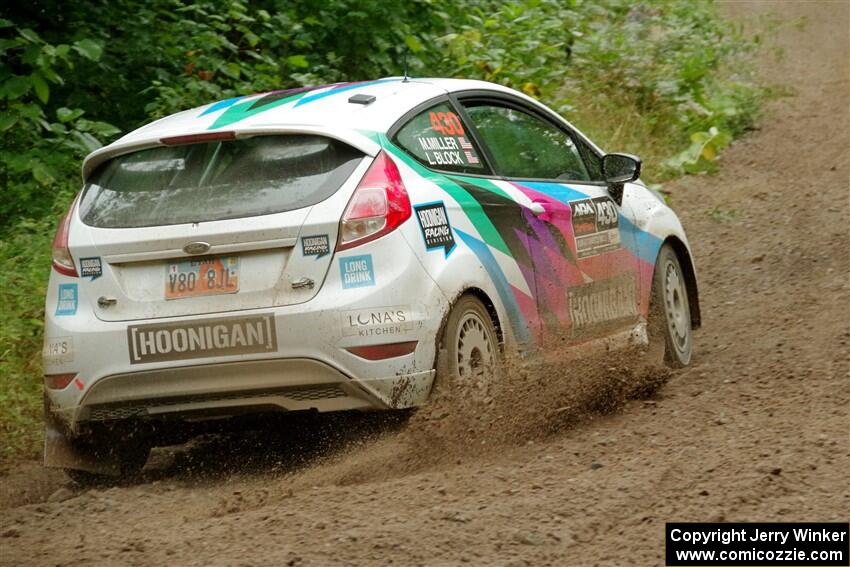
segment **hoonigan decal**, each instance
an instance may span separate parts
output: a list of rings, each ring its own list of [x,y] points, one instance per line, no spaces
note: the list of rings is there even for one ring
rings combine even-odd
[[[160,323],[133,325],[127,326],[127,335],[130,364],[183,360],[215,356],[226,356],[272,352],[277,351],[277,339],[273,313],[263,313],[254,316],[238,317],[226,317],[171,323]]]
[[[636,304],[636,284],[634,276],[630,274],[623,274],[616,277],[571,288],[568,292],[572,325],[571,330],[574,337],[594,334],[594,330],[598,329],[604,331],[607,326],[618,323],[627,323],[635,320],[638,314]]]

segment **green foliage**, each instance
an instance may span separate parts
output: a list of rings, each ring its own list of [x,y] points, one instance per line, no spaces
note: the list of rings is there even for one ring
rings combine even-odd
[[[731,135],[725,131],[720,131],[716,126],[711,126],[707,132],[695,132],[690,136],[691,144],[688,148],[671,158],[665,161],[663,165],[677,172],[691,173],[712,172],[716,171],[716,160],[719,152],[731,142]]]
[[[43,296],[49,269],[50,242],[57,220],[79,188],[81,158],[116,136],[161,116],[238,95],[308,85],[400,75],[406,66],[412,76],[443,76],[485,79],[516,88],[555,107],[604,148],[642,155],[646,180],[658,182],[680,174],[714,171],[718,152],[752,125],[764,92],[751,78],[749,59],[758,42],[745,40],[737,27],[719,16],[711,0],[388,0],[374,3],[361,0],[147,0],[116,0],[101,3],[40,0],[16,5],[14,20],[0,18],[0,188],[0,283],[3,323],[0,333],[0,456],[35,447],[40,410],[40,354]],[[715,211],[708,213],[721,222],[733,219],[735,211]]]
[[[23,451],[31,453],[38,446],[41,420],[41,350],[43,319],[44,291],[50,268],[50,247],[55,220],[48,217],[37,221],[29,220],[21,221],[0,240],[0,259],[2,266],[0,273],[0,342],[0,460]]]
[[[562,88],[565,70],[570,66],[571,49],[577,35],[582,14],[575,8],[575,4],[558,0],[538,0],[522,2],[471,1],[466,3],[461,11],[449,3],[441,3],[447,11],[442,14],[445,20],[462,22],[449,33],[436,38],[436,45],[439,49],[429,55],[435,59],[427,62],[433,73],[466,78],[477,78],[500,83],[552,102]]]
[[[15,217],[37,217],[52,209],[56,196],[51,190],[58,189],[65,198],[72,189],[80,157],[102,146],[98,138],[114,135],[119,131],[109,123],[84,119],[84,109],[49,106],[53,87],[61,87],[64,83],[63,75],[73,72],[75,63],[81,58],[97,61],[102,52],[101,44],[88,39],[54,45],[45,41],[33,29],[16,27],[8,20],[0,20],[0,27],[13,33],[0,41],[0,52],[3,56],[0,72],[0,129],[4,143],[0,151],[0,179],[4,195],[0,202],[0,226],[8,226]]]

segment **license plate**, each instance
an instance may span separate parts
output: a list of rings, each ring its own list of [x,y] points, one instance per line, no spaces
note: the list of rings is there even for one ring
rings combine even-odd
[[[239,286],[239,256],[225,256],[200,258],[172,263],[166,265],[165,292],[165,300],[232,293],[237,293]]]

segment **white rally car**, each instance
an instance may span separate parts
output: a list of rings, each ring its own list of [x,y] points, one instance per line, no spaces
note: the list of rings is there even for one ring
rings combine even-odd
[[[80,480],[137,471],[168,424],[264,411],[401,409],[425,404],[439,367],[448,381],[487,379],[503,352],[534,352],[554,338],[578,353],[603,340],[613,344],[647,343],[647,327],[655,327],[670,364],[687,365],[692,351],[692,331],[700,321],[694,266],[682,225],[664,201],[638,181],[641,161],[626,154],[606,154],[553,111],[519,92],[493,84],[469,80],[390,78],[238,97],[182,112],[150,124],[87,156],[83,166],[84,186],[56,233],[47,299],[44,350],[47,466],[65,467]]]

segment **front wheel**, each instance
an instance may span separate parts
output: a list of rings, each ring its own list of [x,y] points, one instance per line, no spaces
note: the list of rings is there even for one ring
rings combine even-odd
[[[458,300],[450,313],[443,330],[440,341],[437,360],[437,383],[438,391],[480,400],[487,398],[498,375],[500,362],[500,352],[497,333],[490,315],[483,303],[474,296],[465,295]]]
[[[649,322],[650,342],[657,350],[663,349],[665,362],[672,367],[684,367],[690,363],[693,348],[691,316],[686,283],[680,263],[675,252],[669,244],[664,244],[659,253],[654,272]]]

